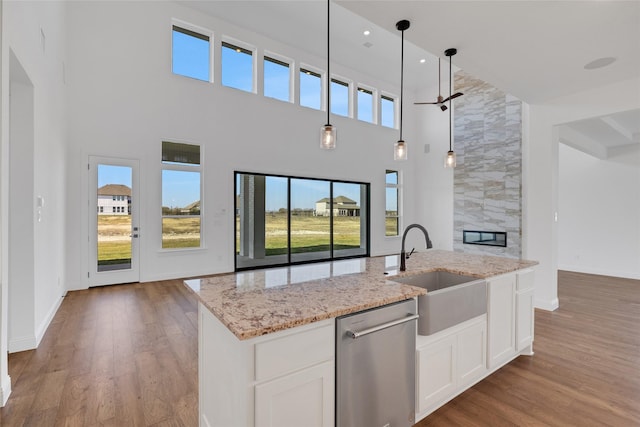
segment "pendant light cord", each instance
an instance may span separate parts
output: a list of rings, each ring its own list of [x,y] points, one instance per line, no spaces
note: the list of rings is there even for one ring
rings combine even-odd
[[[452,56],[450,56],[450,71],[449,75],[450,81],[449,102],[449,136],[450,142],[449,147],[449,151],[452,151],[452,110],[451,106],[452,102],[451,98],[452,94]]]
[[[404,29],[401,32],[401,73],[400,108],[400,140],[403,140],[402,135],[403,125],[402,127],[403,121],[403,78],[404,74],[403,70],[404,66]]]
[[[330,110],[331,106],[330,101],[330,86],[331,82],[330,67],[330,0],[327,0],[327,83],[326,87],[327,93],[327,119],[326,123],[330,125]]]

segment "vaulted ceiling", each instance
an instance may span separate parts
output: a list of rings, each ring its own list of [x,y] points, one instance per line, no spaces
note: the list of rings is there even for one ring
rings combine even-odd
[[[457,1],[339,0],[332,3],[331,31],[332,37],[332,60],[386,81],[397,84],[399,77],[400,32],[394,27],[397,21],[408,18],[412,25],[405,33],[405,86],[411,89],[432,88],[437,85],[437,56],[444,58],[443,51],[451,46],[459,49],[453,64],[530,104],[544,103],[555,98],[626,80],[640,77],[640,1],[543,1]],[[287,44],[298,47],[322,57],[326,56],[326,2],[314,0],[280,1],[265,0],[235,1],[179,1],[184,4]],[[638,111],[609,117],[595,118],[593,122],[574,123],[568,133],[574,137],[583,134],[596,141],[602,141],[599,148],[590,150],[590,154],[611,155],[620,147],[640,145],[637,139]],[[613,58],[614,62],[602,68],[588,69],[587,64],[603,58]],[[630,87],[637,92],[640,106],[640,87]],[[365,37],[364,30],[372,33]]]

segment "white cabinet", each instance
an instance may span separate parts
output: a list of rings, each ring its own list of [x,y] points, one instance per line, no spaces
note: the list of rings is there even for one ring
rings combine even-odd
[[[205,307],[199,304],[199,393],[200,427],[285,427],[290,426],[329,427],[334,425],[335,387],[335,355],[334,320],[330,319],[242,341],[237,338]]]
[[[430,413],[454,397],[483,376],[486,371],[486,314],[429,336],[418,336],[416,364],[417,365],[416,422]]]
[[[432,344],[423,346],[417,350],[417,396],[417,407],[416,412],[421,413],[440,401],[447,398],[455,392],[456,386],[456,367],[457,345],[457,335],[448,336]]]
[[[534,271],[530,269],[518,271],[516,278],[516,348],[518,352],[528,349],[527,354],[532,354],[532,345],[534,333]]]
[[[513,358],[516,353],[516,273],[510,273],[499,276],[487,280],[488,296],[488,368],[492,370],[502,365]]]
[[[458,333],[458,355],[457,359],[458,363],[457,369],[458,375],[458,388],[465,388],[473,384],[487,372],[486,361],[487,323],[485,317],[483,320],[469,326]]]
[[[333,426],[333,414],[334,364],[331,361],[280,377],[274,380],[255,385],[255,427],[297,427],[301,426],[316,427],[328,427]]]

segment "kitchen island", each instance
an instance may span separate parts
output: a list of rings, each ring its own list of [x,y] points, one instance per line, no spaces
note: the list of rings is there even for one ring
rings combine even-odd
[[[407,262],[407,271],[399,272],[399,256],[363,258],[225,274],[184,281],[199,299],[199,348],[200,424],[204,426],[246,426],[295,424],[295,420],[304,420],[303,425],[332,426],[334,421],[335,319],[341,316],[425,295],[425,289],[394,282],[394,278],[431,271],[445,271],[492,280],[496,277],[503,292],[499,293],[508,306],[505,315],[500,315],[500,325],[508,318],[516,321],[517,272],[527,271],[535,262],[436,250],[414,254]],[[513,348],[496,359],[490,354],[481,360],[487,369],[474,372],[472,379],[476,381],[518,355],[515,333],[518,325],[514,324],[506,331],[493,333],[500,345],[506,339]],[[453,396],[463,383],[455,380],[455,387],[436,396],[429,394],[425,403],[424,392],[417,391],[416,421]],[[418,341],[418,364],[422,350],[433,344],[431,336]],[[531,290],[525,312],[532,319],[533,290]],[[530,338],[521,354],[531,354],[532,324]],[[485,355],[492,350],[490,331],[488,347],[483,341],[482,351]],[[491,328],[491,312],[480,321]]]

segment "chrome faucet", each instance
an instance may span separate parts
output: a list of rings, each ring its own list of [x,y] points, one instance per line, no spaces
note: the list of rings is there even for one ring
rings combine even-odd
[[[429,249],[433,247],[427,231],[424,227],[419,224],[412,224],[407,226],[403,234],[402,240],[402,244],[400,258],[400,271],[405,271],[406,269],[405,258],[406,260],[405,246],[405,242],[406,236],[409,230],[413,228],[417,228],[421,230],[425,236],[426,244],[426,248]]]

